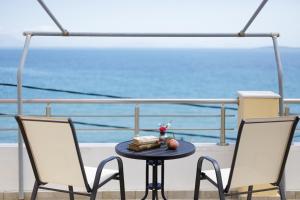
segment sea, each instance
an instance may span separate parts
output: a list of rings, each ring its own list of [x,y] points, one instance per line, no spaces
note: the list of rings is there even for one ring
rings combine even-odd
[[[23,97],[27,99],[38,98],[53,98],[57,99],[68,98],[84,99],[91,98],[147,98],[155,99],[174,98],[183,99],[206,98],[237,98],[237,91],[246,90],[253,91],[264,90],[278,92],[277,73],[273,47],[242,49],[204,49],[174,48],[170,49],[154,48],[115,48],[93,49],[84,48],[36,49],[30,49],[24,70],[23,85],[24,83]],[[140,128],[155,130],[141,131],[139,135],[158,135],[159,124],[171,122],[171,128],[178,130],[169,131],[169,135],[186,141],[215,143],[219,141],[220,130],[209,130],[220,128],[220,105],[147,105],[140,105]],[[51,114],[55,116],[71,116],[77,130],[77,134],[80,142],[96,143],[101,142],[118,142],[131,139],[135,133],[130,130],[116,130],[111,128],[134,128],[134,122],[133,116],[135,105],[70,104],[66,105],[54,104],[51,107]],[[17,98],[16,79],[16,74],[21,55],[23,49],[0,49],[0,99]],[[280,50],[283,67],[284,91],[284,98],[300,98],[300,48],[292,48],[282,47]],[[0,104],[0,143],[13,143],[17,141],[16,123],[13,117],[17,112],[17,106],[13,104]],[[226,114],[231,116],[226,118],[226,136],[228,142],[235,142],[237,131],[237,105],[226,105]],[[26,104],[23,111],[27,115],[44,115],[46,104]],[[296,114],[300,113],[300,105],[291,105],[291,113]],[[176,117],[172,115],[197,115],[197,117]],[[300,141],[300,133],[297,132],[293,141]],[[153,115],[164,115],[157,118]],[[123,117],[113,117],[119,115]]]

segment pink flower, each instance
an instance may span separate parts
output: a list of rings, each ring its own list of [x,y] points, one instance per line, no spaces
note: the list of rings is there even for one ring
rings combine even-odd
[[[162,126],[159,128],[160,133],[161,132],[166,132],[167,128],[168,127]]]
[[[161,134],[165,134],[168,128],[170,127],[171,123],[170,122],[166,123],[167,124],[163,123],[159,124],[160,128],[159,126],[159,130]]]

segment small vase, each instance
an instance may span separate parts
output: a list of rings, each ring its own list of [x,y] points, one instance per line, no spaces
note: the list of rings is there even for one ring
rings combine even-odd
[[[161,144],[166,144],[166,140],[167,136],[166,137],[166,132],[160,132],[159,140]]]

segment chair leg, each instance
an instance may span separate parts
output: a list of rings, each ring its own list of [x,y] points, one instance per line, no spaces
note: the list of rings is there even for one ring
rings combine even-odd
[[[252,198],[253,186],[249,186],[248,189],[247,200],[251,200]]]
[[[195,185],[194,196],[194,200],[198,200],[199,197],[200,181],[204,179],[206,177],[202,177],[202,166],[203,160],[207,160],[211,162],[213,165],[215,170],[217,181],[217,186],[220,200],[225,200],[225,195],[222,181],[221,172],[220,168],[217,162],[213,159],[209,157],[205,157],[203,156],[199,158],[197,165],[197,169]]]
[[[195,184],[194,193],[194,200],[198,200],[199,198],[200,183],[201,179],[201,170],[197,169]]]
[[[31,200],[36,200],[37,193],[38,191],[39,185],[36,180],[34,186],[31,197]]]
[[[68,186],[69,192],[69,194],[70,200],[74,200],[73,186]]]
[[[225,200],[225,195],[223,186],[221,173],[220,169],[218,165],[215,166],[215,171],[217,180],[217,184],[219,195],[220,200]]]
[[[221,185],[218,181],[217,185],[218,183],[218,188],[219,196],[220,200],[225,200],[225,196],[223,186],[221,182]]]
[[[125,200],[126,199],[125,196],[125,188],[124,179],[124,175],[122,171],[120,174],[119,172],[119,177],[120,191],[120,198],[121,200]]]
[[[117,158],[118,166],[119,173],[118,177],[119,176],[120,192],[120,198],[121,200],[125,200],[126,199],[125,194],[125,189],[124,176],[123,163],[121,159],[119,158]]]
[[[97,190],[93,191],[95,190],[93,190],[90,197],[90,200],[96,200],[97,192]]]
[[[280,199],[282,200],[286,200],[286,197],[285,192],[281,184],[279,185],[279,189]]]

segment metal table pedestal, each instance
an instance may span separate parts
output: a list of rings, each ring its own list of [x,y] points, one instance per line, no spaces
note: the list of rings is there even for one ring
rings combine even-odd
[[[167,199],[164,193],[164,161],[162,160],[147,160],[146,163],[146,179],[145,194],[143,198],[142,196],[142,200],[146,199],[148,195],[149,190],[152,190],[152,198],[153,200],[158,199],[158,190],[161,190],[161,195],[164,200],[168,200]],[[152,166],[153,173],[152,174],[152,183],[149,183],[149,166]],[[158,183],[158,166],[161,166],[161,183]]]

